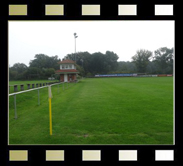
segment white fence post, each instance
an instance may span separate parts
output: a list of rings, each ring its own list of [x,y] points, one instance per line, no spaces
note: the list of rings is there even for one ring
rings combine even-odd
[[[17,115],[16,106],[16,93],[14,96],[14,104],[15,116],[14,118],[17,119]]]

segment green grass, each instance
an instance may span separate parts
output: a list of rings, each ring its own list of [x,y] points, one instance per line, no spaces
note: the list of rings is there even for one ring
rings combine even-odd
[[[10,85],[9,93],[14,93],[14,89],[13,85],[18,85],[18,91],[21,91],[20,86],[22,84],[24,84],[24,90],[27,90],[28,88],[27,84],[31,84],[30,88],[31,87],[32,89],[32,84],[41,83],[56,82],[58,82],[58,80],[31,80],[29,81],[9,81],[9,87]],[[35,87],[37,86],[35,85],[34,85]]]
[[[40,94],[41,104],[38,106],[37,90],[35,91],[17,95],[17,109],[18,119],[14,120],[14,111],[13,96],[9,96],[9,144],[94,144],[173,144],[173,77],[159,77],[153,78],[97,78],[85,79],[76,84],[70,84],[68,89],[62,90],[62,85],[61,85],[58,93],[58,86],[52,86],[52,92],[53,96],[52,101],[52,110],[53,132],[52,136],[49,135],[49,126],[48,89],[46,88],[40,90]]]

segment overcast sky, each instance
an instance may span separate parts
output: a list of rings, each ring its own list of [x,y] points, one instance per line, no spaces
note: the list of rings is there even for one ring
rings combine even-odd
[[[16,63],[23,63],[29,66],[30,60],[33,60],[35,55],[40,53],[45,54],[49,56],[53,56],[57,55],[61,60],[66,55],[75,52],[74,35],[72,35],[76,32],[78,36],[76,40],[76,52],[82,52],[87,51],[90,53],[98,52],[105,53],[107,50],[116,53],[119,57],[118,61],[131,61],[131,57],[135,54],[137,50],[142,49],[146,49],[150,51],[154,51],[161,47],[166,47],[170,48],[174,47],[174,21],[9,21],[9,65],[12,66]]]

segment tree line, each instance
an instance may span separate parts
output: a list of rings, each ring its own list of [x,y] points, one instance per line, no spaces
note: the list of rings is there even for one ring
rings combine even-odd
[[[116,61],[120,58],[117,54],[112,51],[106,51],[104,54],[100,52],[96,52],[91,54],[88,52],[80,52],[68,54],[62,59],[69,59],[76,61],[77,66],[77,70],[79,70],[81,76],[93,76],[97,74],[123,73],[137,73],[160,74],[173,74],[173,68],[174,52],[173,48],[162,47],[154,51],[154,53],[148,50],[141,49],[137,51],[135,55],[131,57],[132,61]],[[17,63],[10,67],[9,68],[9,80],[19,80],[42,79],[47,79],[52,76],[59,78],[59,76],[55,75],[55,71],[60,69],[58,63],[61,59],[59,59],[57,55],[49,57],[48,55],[42,54],[35,54],[35,59],[30,61],[29,67],[22,63]]]
[[[55,74],[55,70],[58,70],[59,66],[58,62],[60,61],[60,60],[57,55],[49,57],[48,55],[42,54],[36,54],[34,58],[36,59],[30,61],[28,66],[23,63],[16,63],[11,67],[9,67],[9,80],[24,80],[41,79],[47,79]]]
[[[111,51],[106,51],[106,53],[104,54],[100,52],[95,53],[91,54],[88,52],[79,52],[75,54],[69,54],[64,57],[66,59],[76,60],[77,64],[82,67],[82,75],[87,76],[93,76],[97,74],[101,74],[120,73],[138,73],[159,74],[173,74],[173,68],[174,52],[173,48],[162,47],[154,51],[154,53],[148,50],[143,49],[137,50],[136,54],[135,55],[131,57],[132,61],[117,61],[120,57],[115,53]]]

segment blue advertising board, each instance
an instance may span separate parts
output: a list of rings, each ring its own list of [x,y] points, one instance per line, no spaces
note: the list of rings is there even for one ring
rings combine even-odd
[[[124,77],[122,76],[126,77],[133,76],[133,74],[125,73],[121,74],[109,74],[99,75],[95,75],[95,77]]]

